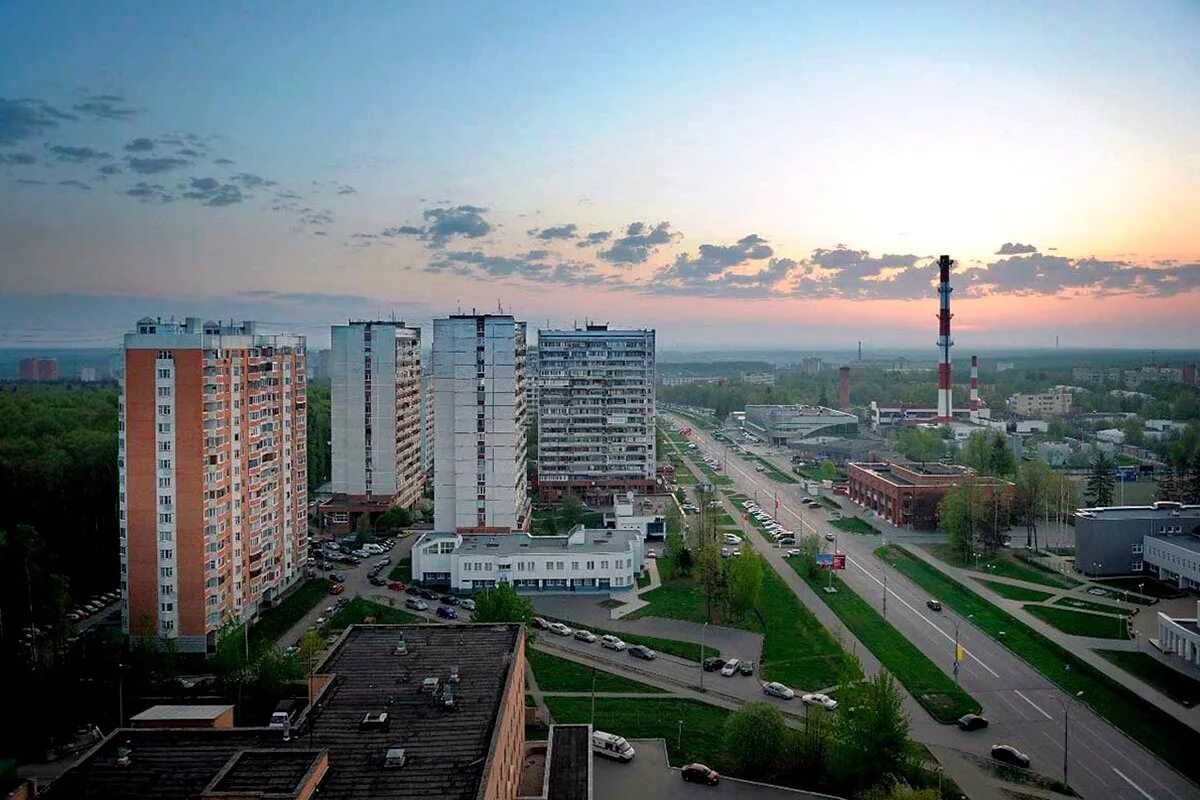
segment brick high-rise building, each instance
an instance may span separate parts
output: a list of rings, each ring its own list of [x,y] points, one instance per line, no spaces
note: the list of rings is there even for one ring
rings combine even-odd
[[[438,532],[503,533],[527,527],[530,506],[526,478],[526,326],[509,315],[479,314],[435,319],[432,350],[434,407],[434,526]]]
[[[304,336],[259,334],[255,323],[221,324],[189,318],[182,322],[143,318],[125,338],[120,417],[120,549],[124,631],[176,640],[180,651],[201,652],[214,647],[216,631],[229,619],[246,620],[300,578],[307,560],[306,358]]]
[[[394,322],[354,321],[332,327],[331,384],[332,492],[358,499],[374,499],[408,508],[420,499],[425,477],[421,467],[421,329]]]
[[[655,332],[651,330],[609,330],[607,326],[590,324],[579,330],[540,330],[538,352],[538,493],[543,500],[553,500],[572,493],[591,503],[608,504],[614,492],[650,493],[655,490]]]
[[[20,379],[24,381],[35,381],[40,382],[55,381],[59,380],[59,363],[57,358],[31,357],[20,360],[19,364],[20,374]]]

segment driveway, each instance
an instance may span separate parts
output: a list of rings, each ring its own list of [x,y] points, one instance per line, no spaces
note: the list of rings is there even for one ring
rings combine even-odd
[[[633,797],[652,797],[658,800],[675,800],[679,798],[743,798],[757,800],[804,800],[808,798],[829,798],[830,796],[722,777],[721,781],[715,788],[681,781],[679,770],[668,766],[665,743],[660,739],[646,740],[631,740],[637,755],[632,761],[624,764],[598,755],[593,757],[594,795],[596,800],[626,800]]]

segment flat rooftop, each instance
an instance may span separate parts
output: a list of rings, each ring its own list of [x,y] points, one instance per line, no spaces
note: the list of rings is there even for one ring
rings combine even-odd
[[[311,768],[325,752],[329,767],[319,785],[318,796],[324,800],[391,800],[395,798],[428,798],[432,800],[473,800],[477,795],[491,749],[495,726],[520,637],[519,625],[357,625],[348,629],[316,672],[332,679],[311,710],[297,722],[291,741],[283,741],[282,731],[265,729],[123,729],[113,733],[82,761],[53,782],[38,798],[57,800],[196,800],[220,777],[247,795],[269,795]],[[456,666],[459,679],[453,686],[454,708],[422,689],[424,679],[436,677],[443,686]],[[403,747],[406,759],[403,767],[384,767],[387,751]],[[384,712],[389,716],[383,725],[365,727],[363,717]],[[403,638],[408,654],[398,656],[396,644]],[[119,751],[128,751],[129,764],[118,764]]]
[[[577,531],[569,535],[539,536],[522,533],[498,534],[462,534],[462,545],[454,552],[484,555],[551,555],[574,551],[580,552],[623,553],[628,550],[630,540],[637,534],[633,530],[600,528]],[[454,539],[458,534],[434,533],[421,540],[422,544],[445,539]]]
[[[1200,554],[1200,538],[1187,534],[1181,534],[1167,535],[1159,534],[1144,537],[1146,541],[1155,541],[1182,549],[1191,553]]]
[[[1159,503],[1154,505],[1119,506],[1084,508],[1079,509],[1075,512],[1077,517],[1086,517],[1100,519],[1153,520],[1164,520],[1179,517],[1200,519],[1200,505],[1189,505],[1173,503]]]
[[[235,707],[231,703],[221,705],[155,705],[130,718],[131,722],[148,721],[181,720],[214,720]]]
[[[585,724],[557,725],[551,727],[547,787],[547,800],[587,800],[591,797],[592,781],[591,725]]]

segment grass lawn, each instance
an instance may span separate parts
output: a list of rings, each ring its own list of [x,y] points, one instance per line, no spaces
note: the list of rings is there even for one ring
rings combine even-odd
[[[1093,611],[1103,613],[1131,615],[1131,610],[1109,604],[1080,599],[1073,596],[1063,597],[1055,601],[1053,605],[1059,605],[1066,606],[1077,609]]]
[[[677,467],[675,478],[676,483],[682,486],[691,486],[699,484],[698,478],[686,467]]]
[[[822,462],[817,468],[809,467],[794,467],[794,471],[798,474],[807,479],[820,481],[827,480],[840,481],[846,479],[846,475],[829,462]]]
[[[590,692],[593,687],[593,668],[582,664],[528,647],[526,657],[532,669],[539,688],[544,692]],[[595,673],[595,692],[661,692],[665,690],[609,672],[597,669]]]
[[[1051,593],[1029,588],[991,581],[980,580],[979,582],[991,590],[1005,598],[1025,602],[1040,602],[1048,599],[1053,596]]]
[[[533,534],[547,535],[546,527],[552,520],[554,527],[554,535],[564,535],[569,532],[569,528],[557,508],[534,509],[531,513],[531,522],[530,527]],[[603,527],[603,514],[591,511],[586,511],[582,514],[581,521],[584,526],[590,528]]]
[[[828,577],[814,578],[805,576],[796,560],[789,558],[789,563],[855,636],[861,641],[936,720],[942,723],[952,723],[964,714],[980,712],[980,703],[955,684],[952,678],[941,670],[899,631],[887,623],[880,614],[836,576],[832,580],[838,594],[829,594],[821,589],[829,582]]]
[[[1189,708],[1200,702],[1200,681],[1193,678],[1163,663],[1153,656],[1142,652],[1095,650],[1098,654],[1119,667],[1144,681],[1172,699]]]
[[[263,612],[258,621],[251,626],[249,633],[249,641],[252,651],[257,652],[277,644],[280,637],[295,625],[310,611],[329,596],[330,581],[322,578],[306,580],[283,600],[272,608]]]
[[[388,578],[392,581],[400,581],[406,584],[411,583],[412,579],[411,568],[412,566],[410,557],[404,557],[390,570]]]
[[[1112,617],[1050,606],[1034,605],[1025,605],[1025,610],[1066,634],[1101,638],[1126,640],[1130,638],[1127,631],[1127,622],[1125,617]]]
[[[330,632],[340,631],[351,625],[360,624],[368,617],[374,617],[377,624],[392,624],[429,623],[428,619],[414,615],[402,610],[359,597],[355,597],[328,622],[327,627]]]
[[[819,495],[814,498],[821,504],[832,510],[842,510],[843,508],[839,501],[824,495]]]
[[[637,584],[639,588],[644,588],[650,584],[651,578],[648,570],[644,570],[638,575]]]
[[[781,470],[772,462],[753,453],[747,453],[745,458],[764,467],[764,474],[774,480],[782,483],[795,484],[799,482],[792,476]]]
[[[831,525],[844,531],[857,534],[873,534],[877,535],[882,532],[869,523],[857,517],[843,517],[829,521]]]
[[[596,698],[594,728],[628,738],[661,738],[666,741],[670,763],[677,766],[697,760],[721,771],[725,767],[723,735],[725,722],[731,711],[694,700],[649,698],[644,699],[622,698]],[[549,696],[544,699],[556,724],[586,723],[591,721],[591,699],[586,697],[571,698]]]
[[[1194,757],[1200,745],[1200,733],[1146,702],[1135,693],[1121,685],[932,566],[894,545],[877,549],[876,554],[961,615],[972,614],[975,625],[1019,656],[1053,682],[1071,694],[1083,691],[1083,701],[1094,711],[1193,780],[1200,779],[1200,761]],[[998,631],[1005,631],[1005,637],[998,637]]]
[[[530,708],[537,706],[531,693],[526,693],[524,696],[524,703],[525,707]]]
[[[707,464],[701,461],[695,464],[704,474],[714,486],[719,486],[732,485],[733,481],[726,475],[719,473],[710,468]]]
[[[947,544],[930,546],[929,549],[936,557],[950,565],[962,567],[977,572],[1016,579],[1058,588],[1073,588],[1079,586],[1081,582],[1060,574],[1020,560],[1009,554],[1001,553],[993,556],[980,558],[977,565],[973,560],[969,563],[963,563],[956,552]]]

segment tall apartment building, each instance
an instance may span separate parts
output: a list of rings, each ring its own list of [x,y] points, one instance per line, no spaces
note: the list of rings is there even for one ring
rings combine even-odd
[[[20,359],[19,366],[20,379],[24,381],[35,381],[40,382],[55,381],[59,379],[59,363],[57,358],[35,357]]]
[[[121,385],[119,459],[119,497],[122,621],[126,633],[175,639],[181,651],[202,652],[214,645],[216,632],[227,619],[246,620],[300,577],[307,560],[306,360],[304,336],[259,334],[255,323],[221,324],[189,318],[182,322],[142,318],[124,338],[124,374]]]
[[[655,332],[651,330],[609,330],[606,325],[588,325],[582,330],[539,330],[538,399],[538,490],[541,498],[551,500],[571,493],[606,504],[615,491],[653,492],[655,485]]]
[[[332,326],[330,372],[331,380],[332,490],[335,496],[344,495],[353,500],[368,500],[408,507],[420,499],[425,477],[421,467],[421,330],[397,322],[353,321],[346,325]]]
[[[421,469],[427,478],[432,473],[434,464],[434,434],[435,424],[433,380],[427,364],[422,373],[420,390],[421,404],[421,444],[420,459]]]
[[[530,504],[526,480],[526,326],[509,315],[473,314],[434,319],[432,352],[434,405],[434,530],[447,533],[503,533],[527,527]]]

